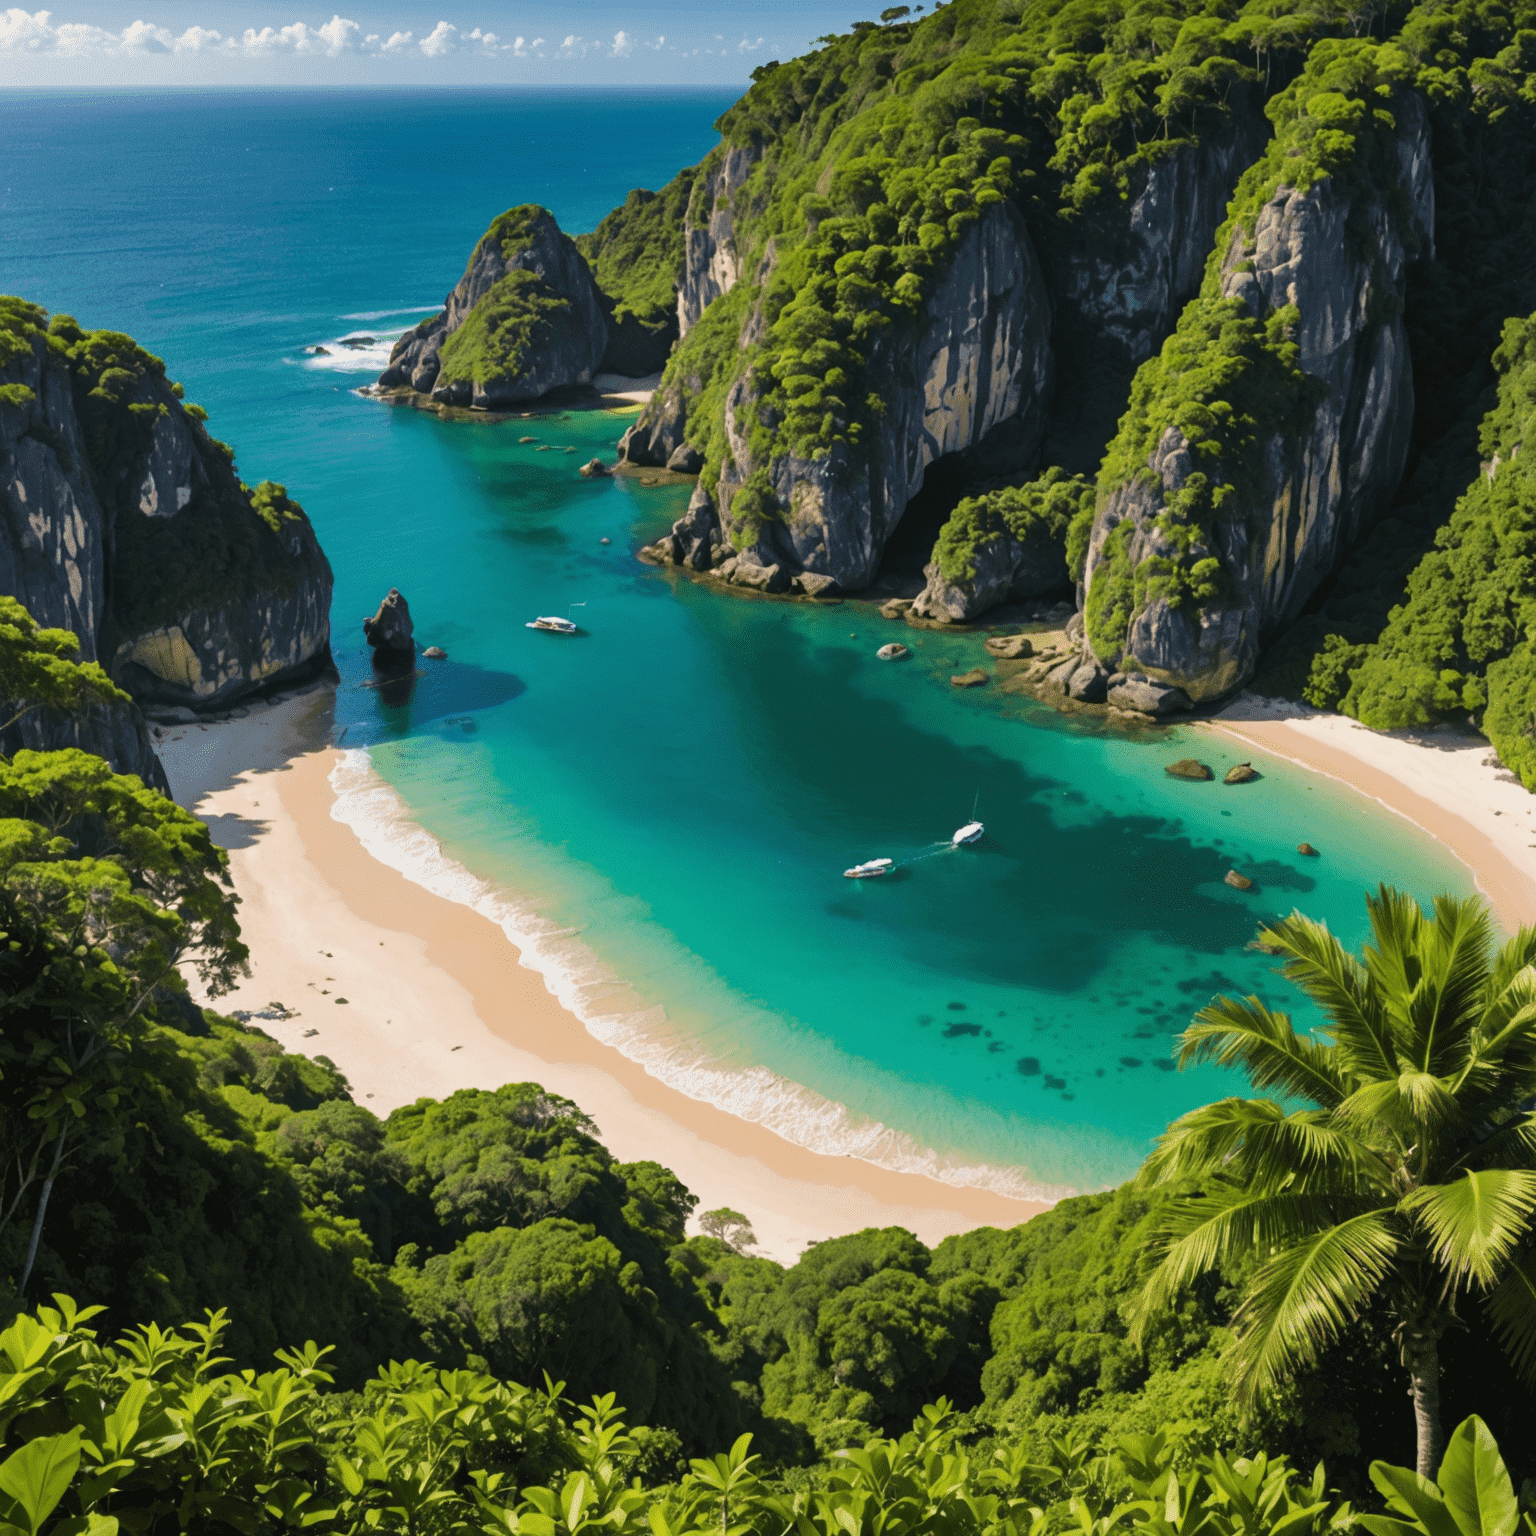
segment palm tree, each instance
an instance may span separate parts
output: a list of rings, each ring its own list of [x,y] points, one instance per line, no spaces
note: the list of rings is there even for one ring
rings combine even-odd
[[[1256,999],[1218,998],[1198,1014],[1182,1038],[1180,1065],[1209,1061],[1245,1069],[1262,1098],[1228,1098],[1180,1117],[1161,1137],[1141,1173],[1146,1183],[1185,1183],[1199,1193],[1175,1195],[1137,1307],[1139,1324],[1200,1274],[1244,1257],[1258,1260],[1234,1315],[1232,1357],[1240,1400],[1246,1403],[1309,1363],[1371,1304],[1385,1306],[1412,1390],[1419,1472],[1432,1476],[1443,1449],[1439,1407],[1439,1340],[1466,1296],[1483,1297],[1517,1370],[1536,1375],[1536,1033],[1536,930],[1525,928],[1498,949],[1484,902],[1441,896],[1428,918],[1412,898],[1384,886],[1367,900],[1373,941],[1356,960],[1325,927],[1297,913],[1260,931],[1259,946],[1284,957],[1283,974],[1319,1005],[1329,1023],[1304,1033]]]

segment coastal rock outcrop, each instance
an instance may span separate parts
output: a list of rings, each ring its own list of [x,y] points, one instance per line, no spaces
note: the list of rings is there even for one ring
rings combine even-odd
[[[83,660],[99,660],[114,681],[139,701],[217,709],[258,691],[311,676],[329,664],[330,569],[304,511],[274,482],[246,488],[234,470],[233,451],[208,435],[200,409],[186,405],[160,362],[119,332],[85,332],[73,321],[12,300],[0,315],[5,361],[0,371],[0,578],[42,624],[75,632]],[[127,771],[148,772],[148,744],[138,714],[106,709],[76,721],[27,718],[25,744],[87,745]]]
[[[1434,211],[1427,114],[1417,95],[1401,90],[1393,99],[1392,127],[1363,143],[1372,174],[1321,176],[1300,189],[1262,163],[1245,183],[1247,202],[1212,261],[1204,289],[1152,370],[1202,334],[1213,351],[1225,346],[1213,329],[1228,322],[1253,338],[1237,379],[1224,387],[1265,421],[1257,442],[1240,450],[1225,444],[1217,418],[1191,413],[1173,376],[1151,376],[1139,417],[1133,411],[1110,453],[1086,556],[1084,579],[1088,645],[1100,664],[1180,688],[1195,702],[1225,695],[1251,677],[1262,645],[1295,616],[1344,550],[1384,510],[1403,472],[1413,411],[1413,382],[1401,312],[1404,270],[1410,251],[1432,249]],[[1152,437],[1138,465],[1136,443]],[[1198,446],[1189,433],[1207,432]]]
[[[694,181],[685,218],[685,254],[677,301],[678,333],[685,336],[713,300],[730,291],[742,276],[741,257],[736,248],[736,199],[762,154],[756,145],[725,145],[704,160]]]
[[[609,346],[609,329],[601,300],[585,259],[545,208],[525,203],[502,214],[477,244],[462,278],[447,297],[443,311],[416,326],[397,342],[378,382],[381,389],[407,387],[442,404],[494,410],[534,400],[554,390],[587,383],[599,367]]]

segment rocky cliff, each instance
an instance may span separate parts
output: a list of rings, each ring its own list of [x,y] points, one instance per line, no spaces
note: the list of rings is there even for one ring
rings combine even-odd
[[[75,632],[85,660],[97,660],[134,699],[202,708],[222,707],[261,689],[308,676],[328,664],[331,572],[305,515],[279,485],[243,486],[234,470],[232,450],[208,436],[199,408],[185,405],[160,362],[120,333],[84,331],[70,319],[9,299],[0,318],[0,580],[42,624]],[[89,745],[129,771],[145,771],[143,723],[133,711],[128,716],[77,721],[28,719],[25,745],[55,744],[35,737],[40,729],[69,744]]]
[[[1107,459],[1084,569],[1087,658],[1109,675],[1128,672],[1180,689],[1196,702],[1228,693],[1252,675],[1262,645],[1296,614],[1344,551],[1388,505],[1402,475],[1413,417],[1413,381],[1402,317],[1404,271],[1409,254],[1432,248],[1434,214],[1426,113],[1416,94],[1399,91],[1386,118],[1361,129],[1348,163],[1309,178],[1298,158],[1274,153],[1249,173],[1197,303],[1139,382],[1131,411]]]

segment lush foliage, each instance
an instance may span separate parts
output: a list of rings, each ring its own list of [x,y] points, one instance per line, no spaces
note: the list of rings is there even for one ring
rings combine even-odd
[[[519,379],[531,371],[538,360],[579,340],[575,333],[577,318],[574,304],[533,271],[512,270],[496,282],[442,346],[440,384],[460,382],[480,384]]]
[[[1376,729],[1420,725],[1467,713],[1481,720],[1504,759],[1536,789],[1536,700],[1531,692],[1536,676],[1536,484],[1522,449],[1536,412],[1536,320],[1511,320],[1493,359],[1501,374],[1497,404],[1483,420],[1480,447],[1485,464],[1407,583],[1406,602],[1394,609],[1376,642],[1351,654],[1341,708]],[[1313,697],[1326,704],[1337,682],[1314,663]]]
[[[1384,1306],[1415,1398],[1420,1473],[1429,1474],[1440,1461],[1439,1343],[1461,1307],[1483,1297],[1516,1363],[1527,1375],[1536,1370],[1536,1111],[1536,929],[1525,929],[1497,949],[1482,902],[1439,897],[1431,918],[1410,898],[1385,888],[1368,901],[1373,939],[1362,961],[1350,956],[1326,927],[1297,914],[1262,928],[1259,941],[1323,1010],[1329,1024],[1309,1035],[1257,999],[1218,998],[1200,1012],[1183,1038],[1183,1059],[1240,1067],[1267,1097],[1227,1099],[1180,1117],[1160,1139],[1144,1173],[1152,1182],[1193,1181],[1196,1189],[1171,1203],[1142,1307],[1153,1318],[1191,1280],[1240,1255],[1258,1259],[1233,1318],[1232,1364],[1238,1394],[1250,1403],[1312,1363],[1375,1303]]]
[[[82,711],[94,703],[124,702],[128,697],[115,687],[98,664],[78,662],[79,639],[68,631],[41,628],[22,604],[7,596],[0,596],[0,701],[10,701],[10,716],[0,727],[0,735],[31,709],[43,707]]]
[[[1047,550],[1060,550],[1063,562],[1063,585],[1071,562],[1068,531],[1075,526],[1085,551],[1087,530],[1093,515],[1095,490],[1084,476],[1072,476],[1053,466],[1025,485],[1008,487],[961,500],[945,524],[932,554],[946,580],[953,583],[975,579],[978,550],[995,539],[1010,538],[1026,552],[1044,557]],[[1076,568],[1081,570],[1081,553]]]
[[[572,1412],[557,1383],[537,1392],[472,1371],[443,1371],[411,1361],[384,1368],[360,1393],[333,1393],[326,1352],[312,1344],[278,1352],[276,1367],[260,1374],[227,1370],[224,1314],[168,1333],[150,1325],[107,1344],[89,1326],[94,1314],[62,1296],[0,1333],[0,1529],[36,1536],[110,1536],[231,1527],[240,1532],[401,1530],[419,1536],[478,1530],[492,1536],[689,1536],[715,1530],[765,1536],[788,1529],[810,1536],[876,1531],[893,1536],[1036,1536],[1123,1531],[1129,1536],[1314,1536],[1348,1530],[1358,1518],[1329,1492],[1323,1466],[1305,1480],[1280,1457],[1179,1456],[1164,1433],[1133,1435],[1102,1445],[1074,1436],[974,1444],[946,1402],[925,1408],[901,1438],[872,1438],[793,1482],[773,1476],[742,1435],[728,1451],[694,1460],[680,1478],[675,1439],[625,1428],[611,1394]],[[1453,1435],[1435,1482],[1379,1461],[1370,1470],[1391,1514],[1358,1517],[1373,1536],[1513,1536],[1520,1522],[1512,1479],[1485,1424],[1473,1417]]]
[[[588,262],[599,290],[613,303],[614,320],[621,321],[630,314],[645,328],[658,331],[675,321],[678,289],[685,257],[685,217],[696,173],[691,169],[682,172],[657,194],[637,188],[591,232],[576,237],[576,245]]]

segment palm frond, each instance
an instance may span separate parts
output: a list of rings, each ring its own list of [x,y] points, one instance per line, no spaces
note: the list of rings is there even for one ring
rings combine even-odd
[[[1360,1313],[1380,1284],[1403,1245],[1389,1210],[1380,1207],[1354,1216],[1282,1251],[1256,1271],[1232,1320],[1237,1337],[1233,1352],[1239,1394],[1251,1404],[1259,1393],[1290,1376],[1300,1366],[1311,1362]]]
[[[1317,1002],[1332,1022],[1332,1036],[1342,1058],[1334,1073],[1366,1076],[1395,1075],[1398,1068],[1390,1021],[1373,991],[1367,970],[1347,952],[1325,925],[1295,913],[1263,931],[1265,940],[1288,957],[1282,973]]]
[[[1517,1371],[1528,1381],[1536,1381],[1536,1252],[1526,1251],[1510,1264],[1499,1284],[1490,1295],[1487,1302],[1489,1312]]]
[[[1524,1111],[1512,1122],[1499,1127],[1484,1140],[1473,1145],[1445,1171],[1445,1177],[1466,1167],[1477,1168],[1492,1167],[1536,1168],[1536,1112]]]
[[[1493,944],[1493,925],[1486,904],[1481,898],[1440,895],[1434,899],[1434,919],[1419,928],[1417,954],[1422,976],[1406,1002],[1407,1030],[1399,1042],[1400,1054],[1409,1057],[1421,1072],[1439,1077],[1452,1075],[1466,1062],[1475,1036],[1476,1024],[1487,1001]]]
[[[1269,1010],[1255,996],[1241,1000],[1222,996],[1201,1009],[1181,1038],[1180,1067],[1207,1061],[1243,1069],[1259,1091],[1275,1090],[1330,1108],[1342,1101],[1351,1086],[1340,1074],[1327,1047],[1296,1032],[1287,1015]]]
[[[1494,1092],[1509,1084],[1518,1100],[1536,1090],[1536,967],[1524,967],[1492,991],[1472,1038],[1470,1054],[1461,1078],[1475,1092]]]
[[[1536,1170],[1489,1168],[1468,1172],[1451,1182],[1427,1186],[1413,1192],[1401,1204],[1433,1244],[1433,1257],[1459,1288],[1472,1279],[1486,1288],[1496,1284],[1509,1260],[1529,1233],[1529,1219],[1536,1210]]]
[[[1490,990],[1495,994],[1501,992],[1519,972],[1536,966],[1536,927],[1522,926],[1514,936],[1501,945],[1494,958],[1490,980]]]
[[[1187,1113],[1168,1127],[1143,1165],[1140,1176],[1142,1183],[1163,1184],[1224,1174],[1255,1190],[1295,1187],[1315,1192],[1338,1192],[1364,1188],[1383,1192],[1392,1189],[1393,1169],[1373,1147],[1338,1124],[1323,1110],[1300,1110],[1288,1114],[1274,1100],[1229,1098]]]
[[[1381,1197],[1294,1192],[1257,1192],[1232,1184],[1170,1203],[1161,1233],[1146,1252],[1150,1272],[1130,1311],[1134,1335],[1139,1336],[1149,1317],[1170,1305],[1181,1291],[1202,1275],[1234,1259],[1293,1245],[1366,1211],[1386,1209]]]

